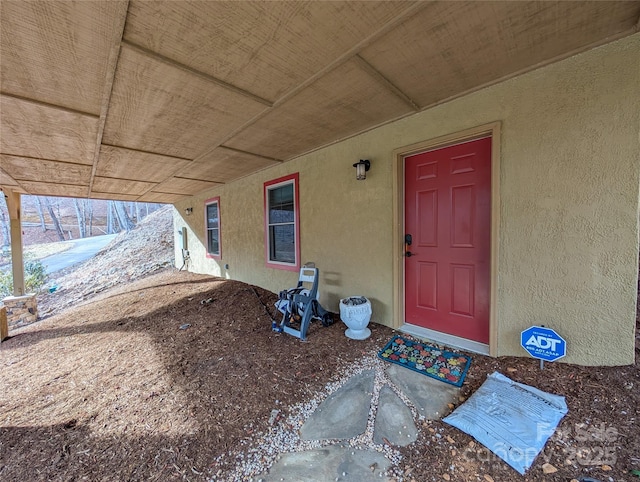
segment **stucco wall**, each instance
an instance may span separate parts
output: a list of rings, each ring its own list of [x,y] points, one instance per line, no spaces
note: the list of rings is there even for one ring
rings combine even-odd
[[[188,224],[193,270],[250,282],[275,291],[295,284],[296,274],[264,267],[263,182],[294,172],[300,172],[301,230],[302,261],[315,261],[321,272],[322,303],[336,312],[339,298],[360,293],[372,299],[374,321],[394,326],[399,320],[393,320],[392,225],[392,150],[397,148],[496,121],[502,122],[497,317],[499,355],[525,355],[519,344],[519,331],[536,323],[554,327],[568,342],[567,362],[583,364],[628,364],[633,362],[637,268],[640,165],[640,33],[633,36],[495,85],[176,204],[176,229]],[[220,195],[222,228],[222,261],[205,259],[203,200]],[[371,159],[372,166],[365,181],[356,181],[353,163],[362,158]],[[188,205],[195,209],[190,218],[181,215]],[[177,266],[183,264],[177,251]]]

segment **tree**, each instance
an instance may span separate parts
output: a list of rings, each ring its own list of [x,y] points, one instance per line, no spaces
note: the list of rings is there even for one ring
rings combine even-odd
[[[128,232],[135,227],[135,223],[131,219],[128,214],[124,201],[115,201],[114,203],[116,215],[121,228]]]
[[[6,203],[4,192],[0,195],[1,198],[0,203],[0,226],[2,234],[3,240],[3,246],[10,246],[10,222],[8,210]]]
[[[89,223],[88,229],[88,233],[89,237],[93,236],[92,232],[93,226],[93,200],[89,199],[88,201],[87,199],[87,205],[88,225]]]
[[[113,201],[107,201],[107,234],[111,234],[115,233],[114,225],[113,206]]]
[[[55,213],[52,205],[50,197],[45,197],[44,200],[48,213],[52,220],[55,229],[60,241],[64,241],[65,239],[63,230],[58,218]]]
[[[46,227],[45,219],[41,200],[39,196],[35,196],[37,212],[40,220],[41,228],[43,232],[46,232],[47,228]]]
[[[75,198],[73,199],[78,223],[79,238],[85,238],[87,235],[85,210],[86,212],[86,201],[82,199]]]

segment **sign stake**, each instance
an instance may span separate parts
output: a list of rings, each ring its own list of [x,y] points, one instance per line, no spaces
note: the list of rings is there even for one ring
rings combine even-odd
[[[540,358],[540,369],[541,371],[544,370],[544,359]],[[540,326],[544,328],[546,326],[542,324]]]

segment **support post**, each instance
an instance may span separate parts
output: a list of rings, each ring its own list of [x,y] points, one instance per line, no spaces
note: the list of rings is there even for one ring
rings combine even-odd
[[[13,277],[13,292],[14,296],[21,296],[25,294],[24,265],[22,240],[21,217],[21,194],[7,189],[4,192],[10,218],[10,226],[11,246]]]

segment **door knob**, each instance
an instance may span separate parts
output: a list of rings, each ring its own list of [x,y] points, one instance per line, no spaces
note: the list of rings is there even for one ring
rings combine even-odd
[[[405,253],[406,257],[410,257],[414,255],[413,254],[411,251],[408,251]]]

